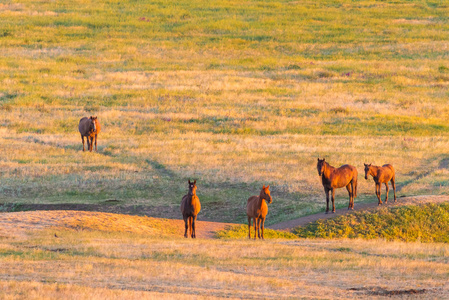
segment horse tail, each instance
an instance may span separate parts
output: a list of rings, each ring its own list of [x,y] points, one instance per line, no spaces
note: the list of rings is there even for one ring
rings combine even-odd
[[[353,184],[354,198],[358,197],[357,196],[357,178],[354,178],[353,180]]]

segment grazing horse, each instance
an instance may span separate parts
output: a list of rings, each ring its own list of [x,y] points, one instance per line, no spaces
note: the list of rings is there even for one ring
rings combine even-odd
[[[378,205],[382,205],[381,196],[381,184],[384,183],[386,187],[386,193],[385,204],[388,200],[388,196],[389,190],[388,183],[390,180],[394,191],[394,202],[396,202],[396,196],[395,175],[395,171],[392,165],[388,164],[383,165],[382,167],[376,166],[369,164],[364,163],[365,171],[365,179],[368,180],[368,175],[371,175],[373,178],[375,183],[376,195],[378,199]]]
[[[189,191],[187,195],[183,196],[181,204],[181,210],[185,224],[185,232],[184,237],[188,239],[187,231],[189,227],[191,237],[196,239],[195,228],[195,224],[197,216],[201,209],[201,205],[199,199],[196,194],[196,188],[197,190],[196,181],[192,182],[191,183],[189,179]]]
[[[261,190],[259,196],[252,196],[248,198],[247,203],[248,229],[249,229],[248,238],[251,239],[251,219],[255,220],[254,221],[254,228],[255,234],[254,239],[256,239],[256,228],[258,237],[264,239],[264,224],[266,216],[268,212],[268,207],[266,201],[270,204],[272,203],[272,198],[269,190],[269,186],[263,185]],[[262,236],[260,233],[260,228],[261,226]]]
[[[95,151],[97,151],[97,135],[99,134],[101,127],[97,117],[90,116],[89,118],[85,117],[81,118],[79,124],[79,131],[81,135],[83,146],[83,151],[85,151],[84,141],[84,137],[86,137],[87,142],[88,150],[92,152],[93,148],[93,141],[95,138]]]
[[[324,188],[326,196],[326,214],[329,213],[329,190],[332,194],[332,213],[335,213],[335,189],[338,188],[346,187],[349,194],[349,204],[348,209],[354,209],[354,200],[357,196],[357,179],[358,173],[355,167],[350,165],[344,165],[338,168],[331,166],[323,159],[322,160],[318,158],[317,168],[319,176],[321,176],[322,184]]]

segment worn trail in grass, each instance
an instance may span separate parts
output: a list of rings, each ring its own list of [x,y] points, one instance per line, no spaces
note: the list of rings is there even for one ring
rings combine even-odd
[[[146,225],[155,224],[166,232],[182,236],[184,232],[184,221],[180,219],[180,212],[170,211],[172,219],[153,218],[149,211],[107,205],[103,206],[69,205],[59,204],[57,205],[28,205],[14,208],[27,210],[35,208],[40,210],[18,212],[0,213],[0,236],[7,236],[11,234],[19,234],[24,231],[63,226],[78,229],[93,223],[97,224],[93,229],[105,229],[109,227],[114,228],[119,231],[131,232],[150,230]],[[267,226],[267,228],[277,230],[289,230],[322,219],[328,219],[353,212],[344,208],[337,210],[335,214],[329,214],[319,213]],[[217,232],[241,225],[234,223],[203,221],[200,214],[197,223],[197,238],[214,238]],[[391,202],[381,207],[388,207],[408,205],[417,205],[431,203],[441,203],[449,201],[449,196],[418,196],[399,198],[396,203]],[[355,206],[356,212],[368,209],[373,210],[380,208],[376,203],[365,203]],[[80,208],[90,208],[92,211],[76,211]],[[103,211],[109,211],[115,213],[107,213]]]

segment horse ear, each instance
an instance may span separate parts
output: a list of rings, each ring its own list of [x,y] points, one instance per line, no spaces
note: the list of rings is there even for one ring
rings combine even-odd
[[[265,189],[265,185],[263,185],[263,189]]]
[[[265,188],[269,189],[270,186],[269,185]]]
[[[190,179],[188,180],[189,186],[191,184]]]
[[[194,185],[196,185],[196,180],[194,180]]]

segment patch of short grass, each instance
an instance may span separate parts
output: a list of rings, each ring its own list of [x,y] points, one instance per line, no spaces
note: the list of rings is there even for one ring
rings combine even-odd
[[[374,211],[362,211],[326,220],[319,220],[303,227],[298,227],[293,232],[300,237],[313,238],[324,238],[328,239],[337,238],[344,238],[385,239],[390,241],[395,240],[410,242],[419,241],[428,243],[433,242],[449,243],[449,203],[443,203],[441,204],[429,204],[417,206],[403,206],[395,208],[384,208]]]
[[[248,225],[239,225],[237,226],[230,226],[224,230],[216,231],[215,237],[219,239],[241,239],[248,238]],[[264,228],[264,238],[269,239],[293,239],[298,237],[294,234],[286,231],[281,231]],[[251,231],[251,238],[254,238],[254,226],[252,226]]]

